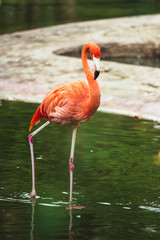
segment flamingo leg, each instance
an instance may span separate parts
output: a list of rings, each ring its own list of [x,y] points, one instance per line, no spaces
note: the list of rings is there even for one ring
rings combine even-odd
[[[31,155],[32,171],[32,192],[30,194],[31,197],[35,197],[36,196],[35,183],[35,172],[34,157],[34,151],[33,146],[34,136],[45,127],[51,122],[49,121],[48,121],[45,123],[33,132],[30,134],[29,134],[28,138],[29,142]]]
[[[69,199],[70,205],[71,207],[72,202],[72,198],[73,182],[73,177],[74,163],[73,165],[74,159],[74,155],[75,143],[76,137],[77,127],[74,127],[73,130],[72,138],[71,149],[69,163],[70,179],[70,195]]]

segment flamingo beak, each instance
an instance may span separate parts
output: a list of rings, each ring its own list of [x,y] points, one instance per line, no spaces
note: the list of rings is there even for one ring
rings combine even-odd
[[[100,71],[95,70],[94,73],[94,79],[96,80],[100,73]]]
[[[100,59],[101,58],[96,58],[93,54],[93,60],[95,68],[94,73],[94,79],[96,80],[100,73],[99,67]]]

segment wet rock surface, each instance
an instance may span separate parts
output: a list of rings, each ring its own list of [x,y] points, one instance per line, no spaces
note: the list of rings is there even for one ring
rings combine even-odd
[[[102,51],[101,64],[101,73],[98,79],[100,85],[102,96],[100,109],[105,111],[125,114],[150,119],[160,120],[160,68],[156,68],[143,66],[137,66],[113,62],[105,61],[105,57],[134,56],[160,58],[160,14],[153,15],[112,19],[68,24],[50,27],[4,35],[0,36],[0,99],[28,101],[29,102],[40,102],[48,91],[64,83],[81,79],[85,79],[80,57],[82,47],[85,43],[90,41],[98,43],[101,47]]]

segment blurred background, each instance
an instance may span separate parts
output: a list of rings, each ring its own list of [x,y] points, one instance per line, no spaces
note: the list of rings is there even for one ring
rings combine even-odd
[[[8,33],[36,28],[54,25],[66,23],[84,21],[97,19],[110,18],[139,15],[160,13],[160,0],[108,0],[0,0],[1,5],[0,10],[0,34]]]

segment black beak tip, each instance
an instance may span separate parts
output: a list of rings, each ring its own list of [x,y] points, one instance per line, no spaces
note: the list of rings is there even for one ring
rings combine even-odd
[[[96,80],[100,73],[100,71],[95,70],[94,75],[94,79]]]

